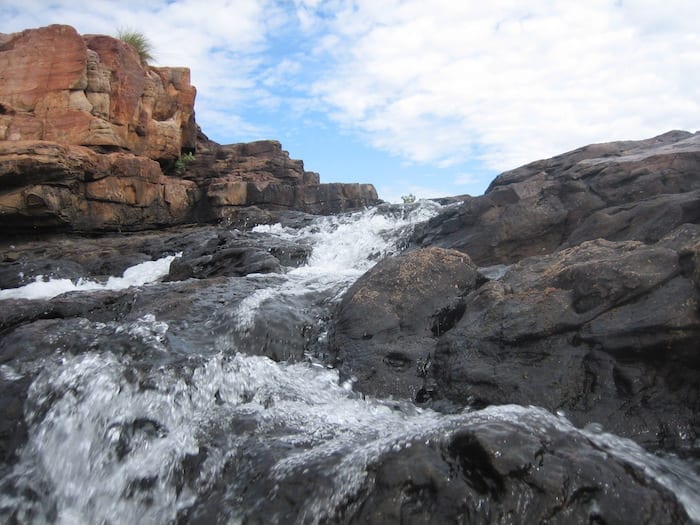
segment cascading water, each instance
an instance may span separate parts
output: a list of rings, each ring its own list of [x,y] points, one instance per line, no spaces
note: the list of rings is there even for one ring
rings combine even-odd
[[[259,324],[257,332],[269,333],[272,325],[288,325],[290,316],[299,316],[299,322],[291,330],[297,333],[306,327],[313,339],[323,338],[323,317],[328,314],[329,306],[337,302],[348,287],[382,257],[396,252],[414,224],[428,219],[437,213],[440,206],[429,201],[409,212],[402,209],[371,210],[347,215],[318,218],[311,226],[298,230],[284,228],[279,225],[255,227],[254,232],[272,234],[294,242],[312,244],[313,250],[307,264],[287,272],[283,281],[263,287],[244,299],[230,314],[234,318],[233,333],[236,348],[254,343],[248,335],[255,330],[256,320]],[[287,321],[275,323],[283,318]],[[285,346],[287,339],[280,342]]]
[[[54,279],[46,280],[40,275],[34,282],[18,288],[0,290],[0,300],[14,298],[39,299],[49,299],[64,293],[76,291],[116,290],[125,289],[132,286],[139,286],[156,281],[167,275],[170,264],[178,255],[170,255],[155,261],[147,261],[127,269],[121,277],[111,277],[104,283],[83,279],[74,282],[69,279]]]
[[[505,406],[448,415],[417,407],[409,402],[366,398],[352,391],[352,384],[339,382],[338,372],[321,364],[326,319],[348,286],[380,258],[399,249],[412,225],[435,214],[439,206],[427,203],[408,212],[400,208],[319,219],[305,229],[293,230],[276,225],[255,228],[256,232],[309,244],[314,248],[307,264],[278,275],[257,275],[228,279],[231,287],[245,281],[254,290],[235,304],[221,306],[215,338],[174,353],[169,324],[151,313],[129,322],[75,321],[71,328],[86,334],[86,347],[80,351],[61,351],[61,333],[46,336],[58,346],[50,357],[29,358],[0,366],[0,379],[10,384],[32,376],[24,409],[29,436],[16,463],[0,471],[0,520],[24,523],[146,523],[199,522],[203,523],[284,522],[314,523],[345,520],[362,509],[361,500],[384,483],[378,461],[422,447],[449,455],[459,429],[512,425],[528,436],[553,431],[593,445],[597,454],[613,457],[642,470],[675,493],[691,519],[700,521],[700,477],[689,463],[653,455],[627,440],[592,430],[578,430],[564,418],[533,407]],[[247,345],[270,345],[277,354],[296,356],[298,363],[276,361],[247,353]]]

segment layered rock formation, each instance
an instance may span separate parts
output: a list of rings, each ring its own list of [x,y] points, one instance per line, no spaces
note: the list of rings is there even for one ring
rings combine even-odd
[[[242,208],[293,209],[314,213],[328,213],[375,204],[378,198],[372,185],[319,184],[318,174],[305,171],[301,161],[292,160],[277,141],[221,146],[209,140],[199,131],[194,118],[195,87],[191,86],[188,68],[160,68],[143,64],[134,48],[117,39],[101,35],[80,35],[70,26],[55,25],[11,34],[0,34],[0,219],[15,230],[70,230],[89,231],[145,229],[195,221],[236,220]],[[181,154],[195,154],[196,163],[184,163]]]
[[[416,401],[447,411],[508,403],[532,404],[563,412],[577,425],[598,424],[619,435],[630,437],[647,446],[697,456],[700,433],[700,246],[700,134],[673,132],[645,141],[593,145],[499,175],[486,194],[449,208],[415,231],[414,252],[377,265],[350,289],[338,311],[331,351],[347,375],[358,378],[358,388],[376,395],[412,394]],[[457,284],[457,273],[443,275],[431,264],[416,265],[416,261],[427,261],[435,246],[458,250],[483,267],[469,285]],[[399,315],[377,305],[394,305],[396,294],[388,283],[399,283],[406,272],[413,274],[412,283],[403,283],[402,294],[407,298]],[[440,284],[428,289],[417,283],[437,283],[454,278],[456,287],[447,293]]]
[[[71,26],[54,25],[0,36],[0,140],[19,141],[48,141],[113,150],[124,150],[156,160],[176,160],[183,149],[194,149],[196,126],[194,119],[195,88],[190,85],[190,73],[188,68],[156,68],[142,64],[136,50],[122,41],[108,36],[92,35],[80,36]]]
[[[370,206],[379,202],[376,191],[371,184],[320,183],[319,173],[306,171],[301,160],[292,159],[277,141],[267,140],[239,144],[221,145],[209,140],[201,131],[197,138],[197,155],[185,174],[188,179],[194,180],[203,191],[205,204],[199,209],[205,220],[218,219],[230,219],[238,222],[255,217],[253,222],[265,222],[265,214],[251,210],[242,214],[241,206],[252,206],[267,210],[296,210],[312,214],[328,214]]]
[[[86,231],[129,229],[140,229],[190,221],[192,207],[202,194],[194,182],[165,176],[158,162],[146,157],[125,153],[100,154],[84,146],[67,145],[48,141],[0,141],[0,220],[15,231],[68,229]]]

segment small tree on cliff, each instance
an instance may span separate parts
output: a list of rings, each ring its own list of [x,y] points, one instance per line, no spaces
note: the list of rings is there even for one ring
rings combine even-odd
[[[142,32],[124,28],[120,28],[117,32],[117,38],[127,44],[133,47],[137,52],[143,65],[145,65],[155,57],[152,55],[153,47],[151,42]]]

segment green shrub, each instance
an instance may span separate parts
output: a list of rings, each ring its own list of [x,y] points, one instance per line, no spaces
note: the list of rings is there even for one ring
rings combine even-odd
[[[403,201],[404,204],[410,204],[415,202],[417,200],[416,199],[415,195],[411,194],[409,194],[401,197]]]
[[[137,52],[143,65],[145,65],[155,57],[152,54],[153,48],[152,44],[148,38],[141,32],[129,29],[121,28],[117,32],[117,38],[134,48]]]

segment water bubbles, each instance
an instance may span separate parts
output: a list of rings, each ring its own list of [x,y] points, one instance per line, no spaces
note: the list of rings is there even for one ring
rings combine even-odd
[[[126,328],[130,336],[134,338],[142,341],[153,348],[163,351],[167,351],[164,345],[165,338],[169,327],[167,323],[161,321],[157,321],[153,314],[147,314],[130,324]]]
[[[15,381],[21,379],[23,376],[19,373],[11,366],[3,363],[0,367],[0,379],[7,381]]]
[[[601,423],[592,422],[588,424],[584,427],[585,432],[589,432],[595,434],[599,434],[603,432],[604,429]]]

